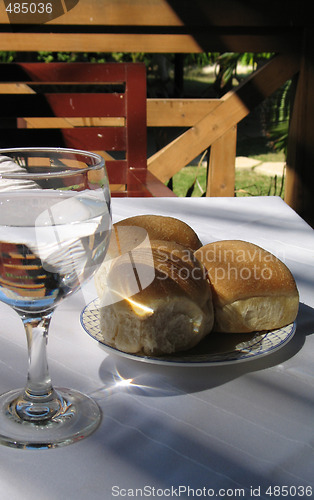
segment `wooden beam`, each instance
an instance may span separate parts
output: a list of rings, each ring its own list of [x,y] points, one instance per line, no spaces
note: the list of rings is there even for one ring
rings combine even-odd
[[[34,94],[35,92],[28,85],[21,83],[1,83],[0,86],[0,94]]]
[[[299,62],[297,58],[287,55],[279,55],[253,74],[235,89],[224,96],[218,106],[195,125],[164,148],[149,158],[148,163],[148,168],[156,177],[165,182],[183,167],[188,164],[199,154],[212,144],[245,117],[253,108],[276,90],[299,70]]]
[[[199,121],[206,115],[215,109],[220,103],[219,99],[147,99],[147,127],[190,127]],[[53,118],[25,117],[29,127],[60,128],[65,128],[68,126],[124,126],[123,118],[117,117],[93,117],[79,118],[69,117],[61,119],[59,118]],[[1,90],[2,86],[0,84],[0,94],[6,92]],[[19,93],[27,93],[20,90]]]
[[[71,31],[66,33],[54,32],[41,32],[40,28],[31,32],[0,32],[0,51],[16,51],[21,52],[25,51],[82,52],[103,52],[108,53],[115,52],[134,53],[138,52],[155,53],[177,53],[228,52],[266,52],[289,53],[300,48],[301,35],[299,30],[283,30],[279,27],[272,33],[264,32],[251,34],[241,31],[235,34],[226,32],[211,32],[209,27],[204,33],[199,33],[196,29],[195,33],[153,33],[149,31],[145,33],[103,33]]]
[[[23,24],[35,22],[45,21],[52,25],[100,25],[109,26],[116,25],[120,26],[127,25],[151,25],[149,26],[159,25],[180,26],[182,22],[179,17],[166,0],[146,0],[144,5],[142,0],[79,0],[73,8],[67,8],[68,2],[64,2],[63,8],[53,4],[53,9],[50,15],[46,15],[46,18],[35,14],[14,15],[13,11],[11,15],[2,8],[0,12],[0,22],[5,23],[13,20],[17,23]],[[9,0],[5,0],[5,4],[9,4]],[[57,10],[59,15],[56,18]]]
[[[289,2],[265,0],[257,5],[239,0],[221,0],[217,3],[206,0],[195,0],[192,9],[189,1],[183,0],[78,0],[68,7],[69,2],[62,0],[62,6],[53,3],[53,12],[48,15],[8,13],[4,8],[0,9],[0,23],[2,27],[0,35],[0,51],[39,51],[112,52],[191,53],[200,52],[290,52],[298,48],[303,27],[311,24],[309,1]],[[8,0],[4,0],[4,7],[14,4]],[[32,26],[32,32],[25,30],[23,25]],[[10,23],[15,25],[11,31]]]
[[[211,147],[210,154],[208,174],[208,179],[206,192],[206,196],[216,197],[221,196],[234,197],[235,173],[236,141],[237,141],[237,129],[235,125],[222,136],[213,143]]]
[[[154,127],[191,127],[207,114],[214,110],[220,103],[218,99],[147,99],[147,126]]]
[[[194,38],[190,35],[160,34],[128,34],[122,33],[118,34],[94,33],[43,33],[37,32],[29,33],[9,32],[7,33],[0,33],[0,50],[5,51],[49,51],[60,52],[64,51],[83,52],[124,52],[128,53],[132,52],[171,53],[196,53],[204,51]]]
[[[147,126],[152,127],[185,127],[192,126],[207,114],[211,112],[219,103],[218,99],[195,98],[193,99],[165,99],[161,98],[157,99],[151,98],[147,98]],[[84,125],[97,126],[105,125],[110,126],[124,126],[123,118],[84,118],[88,121],[82,121],[82,118],[72,118],[68,117],[66,121],[74,126],[82,126]],[[23,83],[0,83],[0,94],[33,94],[36,92],[27,85]],[[25,117],[29,127],[41,127],[43,122],[40,118],[36,118]],[[59,125],[55,118],[50,118],[50,128],[66,126],[66,123]],[[48,122],[46,122],[44,127],[49,127]]]
[[[101,127],[105,126],[112,127],[125,127],[125,119],[120,117],[113,118],[111,117],[69,117],[65,118],[53,117],[24,117],[25,123],[27,124],[27,128],[62,128],[85,127]]]
[[[191,9],[191,2],[184,0],[84,0],[72,1],[70,6],[68,0],[62,0],[62,7],[58,9],[57,1],[53,7],[53,11],[45,17],[34,14],[9,14],[3,7],[0,12],[0,23],[6,23],[15,21],[22,24],[36,22],[46,22],[50,25],[84,25],[123,26],[181,26],[186,23],[196,27],[207,26],[252,26],[256,27],[265,26],[297,26],[308,22],[306,15],[310,13],[309,1],[290,2],[266,0],[262,2],[244,2],[240,0],[221,0],[217,2],[210,2],[206,0],[195,0]],[[4,0],[4,6],[10,4],[9,0]]]

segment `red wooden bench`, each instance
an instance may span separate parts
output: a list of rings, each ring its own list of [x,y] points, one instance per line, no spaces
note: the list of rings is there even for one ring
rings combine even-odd
[[[13,63],[0,65],[0,147],[46,146],[62,146],[100,152],[105,158],[113,196],[173,196],[172,192],[147,169],[146,88],[146,72],[144,64],[136,63]]]

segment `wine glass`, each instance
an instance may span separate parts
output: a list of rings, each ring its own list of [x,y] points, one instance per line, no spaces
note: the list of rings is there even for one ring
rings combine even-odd
[[[0,150],[0,300],[13,308],[19,315],[24,325],[27,339],[29,364],[26,387],[3,394],[0,398],[0,443],[17,448],[51,448],[72,443],[87,436],[97,428],[101,419],[101,412],[97,404],[89,397],[71,389],[54,389],[49,374],[46,351],[48,330],[53,311],[60,301],[77,290],[87,280],[91,277],[105,256],[110,236],[111,224],[110,192],[103,158],[95,153],[63,148],[16,148]]]

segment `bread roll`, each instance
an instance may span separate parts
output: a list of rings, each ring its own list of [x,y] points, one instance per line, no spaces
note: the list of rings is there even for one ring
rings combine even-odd
[[[98,295],[102,296],[105,286],[106,281],[103,276],[108,272],[113,260],[126,253],[137,251],[145,247],[150,248],[150,240],[154,240],[173,241],[189,248],[195,250],[201,247],[201,243],[197,235],[192,228],[182,221],[175,218],[155,215],[142,215],[128,218],[113,224],[109,246],[105,260],[95,275],[95,282]]]
[[[125,226],[140,227],[146,230],[151,240],[175,241],[175,242],[188,247],[195,251],[202,246],[202,244],[194,230],[186,223],[176,218],[156,215],[139,215],[122,220],[114,225],[118,227]]]
[[[196,258],[202,262],[206,269],[212,286],[213,300],[215,312],[215,323],[214,327],[215,331],[244,333],[260,330],[270,330],[282,327],[294,321],[297,315],[299,302],[299,297],[295,281],[291,273],[284,263],[269,252],[254,244],[239,240],[226,240],[208,244],[199,249],[195,253]]]
[[[188,349],[195,345],[212,330],[214,318],[211,291],[204,268],[195,258],[191,250],[174,242],[151,240],[151,247],[143,246],[132,252],[124,254],[114,261],[109,271],[103,275],[106,285],[98,288],[100,292],[100,326],[104,342],[126,353],[141,353],[147,355],[160,355]],[[142,284],[149,278],[149,284],[143,288]]]

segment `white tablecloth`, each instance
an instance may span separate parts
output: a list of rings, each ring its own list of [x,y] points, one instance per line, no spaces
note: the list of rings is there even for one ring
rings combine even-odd
[[[52,320],[48,350],[50,370],[55,386],[72,387],[92,395],[103,409],[103,418],[100,428],[89,438],[66,447],[48,450],[18,450],[0,446],[0,499],[46,499],[106,500],[112,498],[266,498],[311,498],[314,466],[314,401],[314,237],[312,229],[279,198],[257,197],[253,198],[198,198],[112,199],[113,221],[132,215],[149,213],[169,215],[181,218],[195,229],[204,244],[217,239],[245,239],[266,248],[283,260],[295,276],[300,294],[300,309],[296,334],[290,342],[280,350],[262,358],[228,366],[186,368],[144,364],[106,354],[98,344],[85,333],[80,323],[80,311],[95,295],[92,284],[59,306]],[[27,366],[26,340],[20,320],[11,309],[1,303],[0,344],[0,393],[24,385]]]

